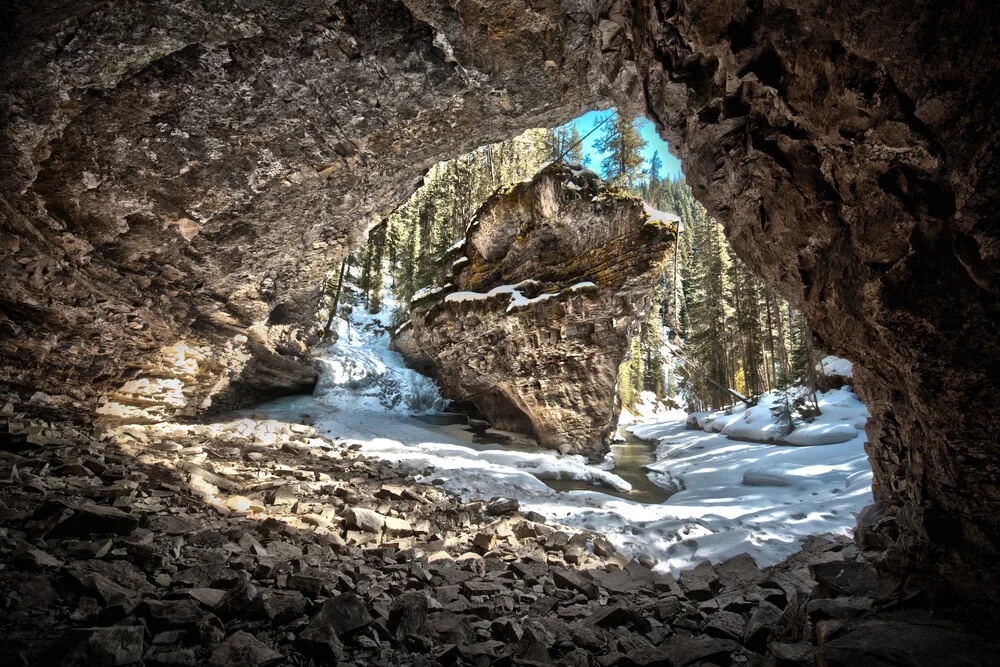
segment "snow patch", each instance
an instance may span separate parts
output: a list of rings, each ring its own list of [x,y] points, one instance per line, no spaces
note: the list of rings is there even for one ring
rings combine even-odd
[[[314,397],[287,399],[258,408],[271,415],[286,411],[289,421],[307,411],[326,436],[358,444],[365,454],[401,463],[423,482],[439,484],[467,500],[500,497],[516,498],[524,511],[535,511],[570,527],[603,533],[626,555],[650,554],[660,561],[659,569],[684,570],[706,559],[715,562],[748,551],[762,567],[774,564],[796,551],[802,538],[820,533],[851,534],[858,511],[872,502],[871,469],[864,451],[866,408],[854,394],[845,388],[819,395],[822,414],[810,424],[799,424],[792,435],[806,445],[852,436],[845,441],[821,446],[790,446],[771,443],[779,433],[772,409],[779,397],[767,395],[755,406],[689,416],[657,404],[653,395],[642,397],[639,417],[657,420],[627,427],[635,436],[656,442],[656,461],[646,467],[653,482],[678,491],[662,504],[648,504],[619,499],[600,492],[600,486],[626,492],[631,486],[614,472],[613,457],[593,466],[583,458],[542,451],[517,451],[477,441],[469,430],[459,426],[431,427],[408,416],[413,409],[439,407],[434,383],[406,368],[401,357],[388,349],[387,327],[392,303],[387,301],[385,313],[352,315],[350,322],[339,321],[338,340],[320,359],[321,377]],[[549,479],[583,480],[595,484],[594,490],[556,492],[543,482]],[[449,294],[451,300],[476,299],[518,291],[515,284],[482,293]],[[735,436],[749,436],[762,442],[736,441]],[[689,421],[706,430],[690,430]]]
[[[647,222],[659,223],[663,223],[667,222],[679,225],[681,224],[681,220],[680,216],[670,212],[661,211],[652,207],[648,204],[644,204],[644,210],[648,217]]]
[[[828,376],[840,376],[849,378],[853,378],[853,364],[848,360],[831,355],[824,358],[816,365],[816,370],[821,373]]]

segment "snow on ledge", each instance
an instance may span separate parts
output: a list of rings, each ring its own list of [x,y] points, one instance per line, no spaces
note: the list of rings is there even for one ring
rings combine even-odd
[[[831,376],[840,376],[849,378],[853,378],[853,364],[848,360],[831,355],[826,357],[816,365],[816,370],[824,375]]]

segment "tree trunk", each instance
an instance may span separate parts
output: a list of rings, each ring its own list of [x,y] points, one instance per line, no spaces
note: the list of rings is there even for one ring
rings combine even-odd
[[[767,318],[768,337],[771,363],[770,362],[771,372],[769,379],[770,389],[775,389],[777,386],[777,377],[776,362],[774,340],[774,331],[771,307],[771,295],[767,292],[765,299]]]
[[[348,263],[348,257],[345,257],[342,263],[339,275],[336,293],[334,299],[325,328],[323,340],[329,339],[331,328],[339,306],[339,300],[341,295],[345,273]]]

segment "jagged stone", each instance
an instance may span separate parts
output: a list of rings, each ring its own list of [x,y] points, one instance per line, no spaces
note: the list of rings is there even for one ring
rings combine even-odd
[[[718,564],[714,568],[718,575],[720,584],[723,590],[740,590],[758,582],[764,577],[754,559],[747,552],[728,559]]]
[[[210,609],[215,609],[227,594],[227,591],[221,589],[205,588],[192,588],[183,590],[183,592],[200,603],[204,606]],[[169,580],[166,585],[169,585]]]
[[[58,568],[63,566],[63,562],[40,549],[34,549],[27,545],[20,545],[11,556],[14,563],[28,569],[37,570],[48,568]]]
[[[816,646],[805,642],[790,644],[774,642],[769,647],[769,655],[775,667],[813,667],[815,663]]]
[[[651,626],[648,619],[641,613],[634,609],[620,605],[610,605],[597,612],[587,619],[587,623],[596,627],[607,628],[614,628],[627,625],[633,627],[636,631],[641,633],[649,631]]]
[[[71,513],[67,515],[47,532],[46,537],[51,538],[58,538],[69,537],[86,538],[96,535],[108,534],[119,535],[127,535],[137,528],[139,524],[138,518],[113,507],[108,507],[87,503],[76,503],[68,506]]]
[[[875,620],[867,622],[854,631],[823,644],[817,655],[817,664],[823,667],[844,667],[865,664],[905,665],[915,667],[957,667],[967,665],[1000,665],[1000,646],[969,635],[926,616],[918,619],[913,618],[903,621]]]
[[[413,534],[413,528],[408,520],[396,517],[386,516],[384,520],[384,529],[387,535],[404,537]]]
[[[428,615],[427,626],[433,635],[443,644],[465,644],[474,638],[476,634],[468,617],[447,611],[438,611]]]
[[[385,524],[385,517],[382,515],[372,510],[361,508],[350,508],[345,513],[346,526],[350,529],[373,533],[381,533]]]
[[[649,667],[664,665],[679,667],[705,661],[716,664],[727,664],[730,654],[740,651],[740,646],[736,642],[708,637],[695,637],[673,636],[664,641],[659,647],[643,649],[636,652],[636,657],[629,656],[637,664]]]
[[[474,402],[496,428],[535,436],[542,445],[568,452],[602,454],[616,421],[615,389],[619,367],[627,352],[633,332],[651,305],[652,292],[671,251],[674,232],[668,225],[649,220],[641,201],[605,187],[596,174],[553,164],[530,180],[494,194],[478,212],[457,255],[468,259],[441,280],[455,288],[415,297],[411,305],[411,324],[396,336],[393,344],[411,364],[436,376],[444,392]]]
[[[193,649],[188,648],[184,649],[166,650],[160,651],[152,650],[146,654],[143,660],[143,664],[148,667],[193,667],[198,664],[198,659],[196,653]]]
[[[143,616],[148,620],[150,627],[156,631],[173,628],[194,626],[202,619],[205,614],[198,602],[194,600],[176,600],[172,601],[146,600],[141,604],[144,611]]]
[[[292,590],[263,589],[250,606],[250,613],[255,616],[269,619],[280,625],[300,617],[306,612],[308,605],[306,598],[301,592]]]
[[[616,552],[615,548],[608,539],[602,536],[599,536],[594,539],[593,546],[593,550],[595,555],[602,558],[611,558]]]
[[[519,500],[510,498],[500,498],[489,503],[486,508],[486,512],[491,516],[511,516],[517,513],[520,509]]]
[[[556,567],[551,570],[552,579],[556,586],[573,590],[583,594],[592,599],[597,597],[598,593],[597,587],[594,583],[584,580],[582,576],[574,572]]]
[[[389,631],[396,639],[401,641],[408,636],[422,634],[425,629],[429,604],[428,599],[422,592],[408,592],[397,597],[390,610],[386,625]]]
[[[208,667],[272,667],[281,663],[285,660],[285,656],[262,643],[249,633],[244,631],[238,631],[230,636],[213,651],[207,663]]]
[[[89,667],[93,666],[112,667],[139,663],[143,656],[144,643],[142,626],[116,626],[103,628],[80,628],[67,631],[51,650],[39,658],[35,663],[36,667],[46,667],[57,664],[68,667]]]
[[[871,610],[873,606],[873,599],[853,597],[851,598],[819,599],[809,601],[807,608],[807,612],[811,620],[815,621],[822,618],[841,620],[847,620]]]
[[[194,588],[222,588],[227,589],[243,581],[245,574],[222,565],[200,564],[185,569],[172,576],[173,583],[182,584]]]
[[[710,636],[722,639],[728,639],[740,642],[743,642],[746,626],[746,622],[740,614],[724,611],[719,611],[711,615],[711,616],[704,629],[705,633]]]
[[[746,625],[743,643],[752,650],[759,653],[764,653],[772,634],[773,629],[782,615],[781,610],[769,603],[763,601],[751,615]]]
[[[719,576],[715,569],[709,561],[703,561],[696,567],[681,574],[679,581],[681,587],[689,598],[696,600],[707,600],[712,598],[719,590],[721,586]]]
[[[895,578],[880,573],[869,563],[854,559],[854,560],[833,561],[815,564],[810,566],[811,572],[819,583],[835,593],[842,595],[866,595],[879,599],[883,599],[889,596],[897,587],[899,583]]]
[[[259,589],[254,583],[244,580],[240,580],[236,585],[229,589],[214,608],[213,611],[219,618],[225,621],[235,616],[243,610],[255,600],[259,594]]]
[[[338,637],[343,638],[368,626],[373,619],[368,611],[362,598],[353,593],[344,593],[326,601],[312,618],[306,630],[316,631],[328,630]]]

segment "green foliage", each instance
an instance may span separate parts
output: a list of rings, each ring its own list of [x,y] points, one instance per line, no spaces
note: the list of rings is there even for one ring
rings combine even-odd
[[[795,384],[815,385],[815,353],[805,320],[776,295],[734,255],[720,225],[699,204],[685,181],[662,177],[663,162],[657,152],[650,159],[648,172],[642,171],[644,143],[639,133],[640,121],[614,115],[601,128],[596,148],[607,154],[601,165],[609,185],[609,197],[637,193],[652,207],[679,215],[681,222],[674,255],[663,274],[653,309],[639,328],[620,369],[619,392],[623,406],[633,410],[643,390],[661,397],[682,396],[690,409],[719,408],[734,402],[729,388],[750,397]],[[389,277],[401,309],[396,314],[397,325],[405,321],[410,298],[420,289],[435,284],[457,256],[453,253],[441,264],[440,259],[454,243],[463,239],[474,213],[497,188],[531,177],[543,163],[562,157],[567,162],[588,162],[578,145],[580,134],[575,124],[567,127],[531,130],[514,139],[488,146],[430,168],[423,185],[381,224],[372,230],[367,246],[351,257],[348,277],[357,283],[357,289],[342,296],[340,310],[357,306],[379,311],[385,275]],[[813,414],[816,405],[814,393],[811,407],[784,405],[787,416]],[[327,286],[327,302],[333,303],[337,274]],[[678,362],[677,352],[687,361]]]
[[[609,154],[602,160],[601,165],[605,178],[608,182],[624,188],[637,189],[642,180],[643,173],[641,170],[644,160],[642,152],[646,145],[639,132],[639,124],[643,120],[623,117],[612,110],[612,116],[607,116],[599,122],[604,122],[600,138],[595,143],[595,147],[598,151]]]
[[[558,130],[534,129],[507,141],[483,147],[453,160],[437,164],[428,171],[421,187],[370,234],[368,243],[359,260],[367,268],[362,274],[361,288],[366,295],[366,305],[370,310],[380,306],[380,293],[384,272],[391,278],[394,293],[403,311],[399,318],[404,317],[411,298],[418,290],[435,284],[442,267],[439,259],[457,242],[463,239],[474,213],[497,188],[506,183],[516,183],[534,174],[560,146],[566,149],[579,133],[574,128]]]
[[[643,387],[644,369],[644,358],[640,336],[633,339],[628,356],[619,369],[618,391],[621,402],[623,408],[634,411],[638,402],[640,393]]]
[[[545,131],[543,148],[546,154],[546,159],[550,161],[575,162],[580,164],[583,160],[581,138],[575,121],[571,126],[562,126]]]
[[[659,154],[653,154],[647,180],[641,186],[642,196],[651,207],[677,214],[682,222],[674,257],[663,274],[659,318],[665,340],[688,361],[681,363],[673,353],[667,355],[666,390],[668,395],[683,394],[690,409],[721,408],[734,402],[729,388],[752,398],[773,389],[798,384],[815,386],[815,355],[804,319],[775,294],[734,255],[720,225],[698,203],[684,180],[661,179]],[[647,360],[652,359],[651,342],[643,344]]]

